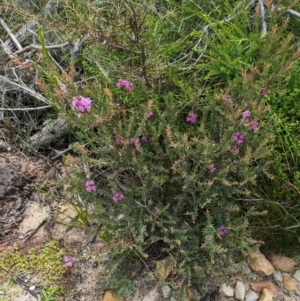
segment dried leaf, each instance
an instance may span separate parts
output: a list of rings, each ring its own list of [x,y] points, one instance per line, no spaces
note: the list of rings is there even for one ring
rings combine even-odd
[[[103,88],[104,93],[109,99],[110,100],[112,101],[113,97],[112,98],[112,94],[109,88]]]

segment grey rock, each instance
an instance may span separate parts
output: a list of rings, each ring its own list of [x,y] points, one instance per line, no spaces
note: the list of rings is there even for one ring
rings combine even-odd
[[[257,301],[259,298],[259,294],[256,292],[252,290],[250,290],[246,293],[245,297],[245,301]]]
[[[170,294],[171,290],[171,288],[169,286],[165,285],[162,287],[162,293],[164,298],[168,298]]]
[[[158,292],[154,289],[147,294],[149,295],[144,296],[144,297],[142,301],[160,301],[160,296]]]
[[[283,277],[281,272],[279,271],[275,271],[273,275],[274,275],[275,280],[279,281],[280,282],[284,281],[283,280]]]
[[[300,270],[298,270],[293,274],[293,278],[294,278],[298,281],[300,282]]]
[[[234,295],[234,291],[232,287],[226,284],[223,284],[220,288],[220,293],[225,296],[228,297],[233,297]]]
[[[243,282],[239,281],[237,281],[236,284],[234,291],[235,293],[235,298],[238,300],[243,301],[245,296],[245,286]]]

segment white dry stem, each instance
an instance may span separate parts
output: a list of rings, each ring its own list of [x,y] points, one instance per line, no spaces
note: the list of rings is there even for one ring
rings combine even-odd
[[[288,9],[287,12],[292,15],[298,18],[300,18],[300,13],[294,10],[290,9]]]
[[[13,34],[8,26],[2,18],[0,18],[0,23],[2,26],[6,31],[10,37],[10,38],[18,49],[21,50],[22,50],[22,46],[21,45]]]
[[[0,76],[0,81],[7,83],[15,87],[17,87],[24,92],[30,95],[40,101],[47,104],[48,106],[50,103],[50,101],[43,96],[37,92],[31,89],[26,86],[21,85],[9,79],[8,78],[1,75]]]
[[[262,39],[267,33],[267,27],[265,19],[265,11],[264,4],[263,0],[259,0],[260,9],[262,24]]]

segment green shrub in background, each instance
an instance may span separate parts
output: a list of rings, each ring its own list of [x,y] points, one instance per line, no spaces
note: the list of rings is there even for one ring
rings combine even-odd
[[[77,206],[95,205],[94,217],[103,223],[100,238],[110,250],[109,270],[111,274],[111,288],[123,291],[128,288],[130,277],[134,278],[145,268],[149,279],[155,277],[154,262],[160,259],[171,258],[173,267],[171,280],[181,278],[187,286],[204,282],[211,276],[221,276],[255,244],[255,231],[261,227],[267,210],[273,203],[262,193],[258,202],[257,195],[268,188],[274,175],[270,172],[281,172],[283,160],[274,158],[279,167],[275,169],[271,160],[274,147],[274,137],[280,129],[272,109],[271,95],[281,93],[289,79],[284,77],[285,72],[294,67],[293,63],[299,55],[294,46],[293,36],[289,34],[285,10],[272,10],[270,5],[266,7],[267,15],[268,33],[262,37],[259,7],[248,8],[243,2],[234,8],[217,1],[214,12],[207,12],[191,1],[161,1],[158,7],[154,1],[127,1],[78,2],[63,2],[61,17],[55,19],[54,28],[63,28],[71,39],[88,34],[87,44],[83,52],[85,75],[80,82],[75,83],[71,75],[59,73],[50,61],[46,61],[40,86],[60,115],[72,125],[78,141],[71,147],[82,159],[64,158],[70,174],[69,185],[71,193],[78,196]],[[282,219],[276,217],[270,220],[271,227],[282,224]],[[286,210],[293,208],[288,204],[282,204]]]

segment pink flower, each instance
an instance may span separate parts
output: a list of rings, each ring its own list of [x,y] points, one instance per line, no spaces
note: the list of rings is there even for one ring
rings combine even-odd
[[[97,191],[96,190],[96,185],[94,181],[92,180],[88,181],[85,183],[85,188],[87,192]]]
[[[232,99],[230,95],[222,95],[222,99],[226,102],[228,103],[232,103]]]
[[[124,143],[124,142],[121,138],[117,136],[115,139],[115,143],[118,145],[123,145]]]
[[[267,88],[265,87],[261,87],[261,93],[263,96],[267,95]]]
[[[253,120],[254,121],[250,121],[250,128],[254,131],[252,132],[257,132],[259,128],[259,123],[258,122]]]
[[[72,267],[74,263],[77,259],[78,258],[74,257],[64,256],[63,258],[63,262],[67,264],[66,265],[69,267]]]
[[[138,138],[137,137],[134,141],[134,147],[136,152],[139,152],[140,150],[140,139]]]
[[[100,249],[104,248],[104,243],[101,242],[100,241],[97,245],[99,249]]]
[[[62,89],[65,93],[69,93],[70,91],[67,85],[63,83],[62,85]]]
[[[223,225],[221,225],[218,229],[218,231],[219,235],[223,236],[227,234],[228,233],[228,229]]]
[[[120,200],[124,199],[124,194],[120,191],[118,192],[114,192],[113,197],[114,198],[112,198],[115,203],[119,202]]]
[[[147,136],[143,135],[141,138],[141,142],[142,141],[146,143],[150,142],[149,141]]]
[[[214,173],[216,171],[216,167],[213,165],[211,165],[209,169],[210,173]]]
[[[78,113],[78,117],[80,118],[83,116],[82,113],[91,111],[92,101],[90,98],[88,98],[81,96],[76,96],[74,97],[73,98],[72,105],[74,108]]]
[[[252,113],[248,110],[245,110],[242,114],[243,118],[249,117],[251,114]]]
[[[186,122],[193,124],[194,124],[196,123],[197,115],[196,113],[191,112],[186,118]]]
[[[129,92],[131,92],[133,88],[133,84],[132,83],[128,81],[123,79],[119,79],[116,85],[118,89],[122,88],[126,91]]]
[[[235,145],[234,145],[230,148],[229,152],[236,155],[239,153],[239,148]]]
[[[152,117],[153,115],[153,113],[154,112],[150,111],[146,114],[146,118],[148,119]]]
[[[234,141],[238,144],[243,144],[246,137],[238,131],[239,132],[234,133]]]
[[[63,260],[64,263],[68,263],[70,259],[70,257],[69,256],[65,256],[64,255]]]

